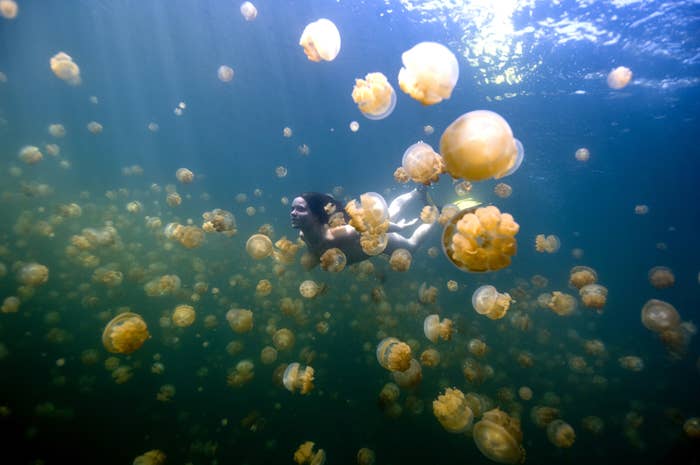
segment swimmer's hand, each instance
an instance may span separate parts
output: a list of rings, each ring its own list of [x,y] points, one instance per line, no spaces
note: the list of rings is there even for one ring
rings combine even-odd
[[[403,218],[394,224],[401,230],[412,226],[418,222],[418,218],[414,218],[413,220],[407,221]]]

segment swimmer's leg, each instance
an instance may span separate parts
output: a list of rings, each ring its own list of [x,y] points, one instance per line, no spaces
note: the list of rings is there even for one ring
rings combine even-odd
[[[422,224],[417,227],[409,238],[404,237],[398,233],[388,233],[388,242],[386,250],[385,248],[385,253],[390,254],[395,250],[401,248],[409,250],[412,253],[420,246],[434,226],[439,223],[436,223],[429,224]]]
[[[426,186],[420,185],[419,187],[414,189],[407,193],[399,195],[399,196],[392,200],[388,207],[390,221],[394,222],[398,218],[403,207],[408,203],[416,199],[421,199],[424,205],[427,204]]]

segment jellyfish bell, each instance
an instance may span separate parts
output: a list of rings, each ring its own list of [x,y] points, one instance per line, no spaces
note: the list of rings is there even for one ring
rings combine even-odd
[[[402,158],[402,166],[409,178],[415,182],[425,184],[429,184],[438,181],[440,175],[444,170],[444,163],[441,156],[435,152],[430,145],[420,141],[407,148]]]
[[[445,99],[449,99],[459,77],[459,65],[455,56],[448,48],[441,44],[434,42],[421,42],[405,52],[401,56],[403,67],[399,70],[398,79],[400,88],[411,97],[425,105],[432,105],[440,102]]]
[[[365,79],[356,79],[356,83],[352,92],[352,98],[364,116],[372,120],[379,120],[388,117],[393,111],[396,105],[396,94],[393,88],[388,81],[385,75],[379,72],[366,74]]]
[[[318,62],[322,60],[331,61],[338,55],[341,45],[341,39],[340,34],[335,24],[326,18],[322,18],[307,25],[302,34],[299,43],[302,46],[307,57],[311,61]]]
[[[656,299],[649,299],[644,305],[641,312],[641,319],[644,326],[649,330],[660,333],[664,331],[678,327],[681,323],[680,316],[674,306],[667,302]]]
[[[612,89],[617,90],[621,89],[627,86],[631,80],[633,76],[632,72],[628,67],[620,66],[612,70],[611,70],[607,77],[607,82],[608,86]]]
[[[269,237],[263,234],[254,234],[246,241],[246,252],[254,259],[259,260],[267,257],[271,255],[273,251],[273,247],[272,242]]]
[[[513,138],[517,149],[517,154],[514,162],[512,167],[505,172],[501,177],[509,176],[518,170],[522,163],[524,159],[525,154],[524,147],[520,140],[516,138]]]
[[[525,457],[525,452],[521,444],[522,440],[522,430],[521,432],[519,421],[508,416],[508,415],[496,408],[485,412],[481,420],[474,425],[473,432],[473,437],[479,451],[489,459],[499,463],[508,464],[517,464],[523,462]]]
[[[140,348],[143,344],[150,336],[145,322],[141,316],[132,312],[126,312],[118,315],[108,322],[103,332],[102,339],[103,344],[106,350],[112,353],[129,354]]]

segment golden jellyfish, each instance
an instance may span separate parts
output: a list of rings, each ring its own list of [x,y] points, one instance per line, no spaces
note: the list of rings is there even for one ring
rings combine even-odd
[[[407,148],[402,157],[402,166],[405,172],[412,181],[427,185],[438,181],[440,175],[444,172],[445,166],[442,157],[434,151],[431,146],[421,141],[414,144]]]
[[[143,454],[135,458],[132,465],[163,465],[166,459],[166,455],[160,450],[154,449]]]
[[[497,179],[510,175],[518,169],[524,159],[524,148],[518,139],[514,138],[511,128],[505,119],[496,113],[486,110],[477,110],[464,114],[451,123],[443,133],[440,140],[440,152],[445,162],[446,170],[453,178],[471,181],[478,181],[492,178]]]
[[[39,163],[43,159],[43,155],[39,148],[35,146],[25,146],[20,149],[18,157],[24,163],[29,165],[33,165]]]
[[[264,365],[269,365],[273,363],[277,360],[278,354],[277,350],[271,346],[265,346],[261,351],[260,357],[261,361]]]
[[[112,353],[129,354],[139,349],[150,336],[146,323],[140,315],[130,312],[126,312],[118,315],[111,320],[106,326],[103,332],[102,339],[103,344],[106,350]]]
[[[302,368],[299,363],[295,362],[289,364],[285,370],[283,376],[283,384],[286,389],[293,393],[298,390],[303,395],[308,394],[314,387],[313,383],[314,379],[314,369],[309,366]]]
[[[385,75],[380,72],[375,72],[366,74],[365,79],[356,79],[352,94],[352,98],[364,116],[372,120],[379,120],[388,117],[394,110],[396,103],[396,95],[394,90],[388,81]]]
[[[488,411],[484,413],[482,419],[474,425],[473,432],[473,437],[479,451],[489,459],[499,463],[510,464],[515,464],[522,463],[525,458],[525,451],[522,445],[522,433],[519,421],[496,408]]]
[[[49,269],[44,265],[34,262],[22,264],[18,270],[16,275],[18,282],[25,286],[34,287],[40,286],[46,283],[49,277]]]
[[[299,465],[324,465],[326,456],[323,448],[313,453],[314,442],[308,441],[299,446],[299,447],[293,456],[295,462]]]
[[[595,283],[597,280],[597,273],[592,269],[588,267],[584,266],[574,266],[570,271],[569,281],[569,285],[579,290],[586,285]]]
[[[196,316],[195,310],[191,305],[178,305],[174,310],[172,316],[172,321],[175,326],[180,327],[186,327],[190,326],[194,323]]]
[[[217,208],[213,210],[202,214],[204,221],[201,228],[206,232],[220,232],[229,237],[234,236],[237,232],[237,227],[234,215],[230,212]]]
[[[59,52],[50,59],[50,67],[54,74],[60,79],[71,85],[77,85],[81,84],[80,69],[78,66],[69,55],[63,52]]]
[[[439,352],[433,348],[429,348],[422,352],[420,356],[420,361],[421,365],[431,368],[437,367],[440,363],[441,357]]]
[[[621,367],[625,369],[630,371],[637,372],[644,370],[644,360],[637,356],[629,355],[627,356],[623,356],[618,358],[618,362]]]
[[[683,430],[686,435],[690,438],[695,439],[700,439],[700,417],[691,417],[686,420],[683,425]]]
[[[423,327],[425,336],[432,342],[435,343],[440,339],[447,341],[451,339],[453,331],[452,320],[446,318],[441,321],[439,315],[433,314],[425,318]]]
[[[318,62],[322,60],[331,61],[338,55],[341,45],[341,39],[340,34],[335,24],[326,18],[322,18],[307,25],[302,34],[299,43],[302,46],[307,57],[311,61]]]
[[[425,105],[432,105],[440,102],[445,99],[449,99],[459,77],[459,67],[456,56],[444,45],[434,42],[421,42],[405,52],[401,56],[403,66],[400,70],[398,76],[399,85],[403,92]]]
[[[547,425],[547,436],[550,442],[557,447],[564,448],[570,447],[574,444],[576,435],[574,429],[566,422],[560,419],[555,419]]]
[[[480,357],[484,356],[488,350],[487,344],[483,341],[479,339],[473,338],[468,343],[468,349],[471,354]]]
[[[576,308],[576,301],[573,296],[559,291],[553,291],[547,303],[547,307],[560,316],[568,316],[572,314]]]
[[[0,308],[0,313],[15,313],[19,310],[20,302],[19,298],[15,296],[9,296],[4,299],[2,305]]]
[[[618,90],[623,88],[627,86],[631,80],[633,76],[632,72],[628,67],[620,66],[610,71],[607,77],[607,84],[611,89]]]
[[[543,234],[538,234],[535,239],[535,251],[542,253],[554,253],[558,251],[560,247],[560,241],[558,237],[554,235],[550,235],[546,236]]]
[[[243,17],[246,21],[252,21],[256,19],[258,13],[257,9],[251,1],[246,1],[240,5],[240,12]]]
[[[172,192],[168,194],[166,198],[166,202],[169,206],[173,207],[178,206],[182,203],[182,199],[180,195],[176,192]]]
[[[229,370],[226,381],[228,386],[235,388],[239,388],[250,382],[254,377],[254,363],[250,360],[245,359],[238,362],[234,368]]]
[[[390,257],[389,262],[392,270],[399,272],[403,272],[408,271],[411,265],[412,260],[412,256],[410,252],[406,249],[399,248],[393,251]]]
[[[478,272],[498,270],[509,266],[511,262],[511,256],[515,255],[517,248],[515,237],[520,228],[509,213],[502,213],[495,205],[477,208],[472,207],[462,210],[451,218],[444,228],[442,238],[443,251],[449,260],[459,268],[465,270]]]
[[[444,394],[439,395],[437,399],[433,401],[433,413],[445,430],[451,433],[463,433],[471,428],[474,416],[472,411],[465,399],[464,393],[455,388],[446,388]]]
[[[680,316],[674,306],[667,302],[656,299],[649,299],[644,305],[641,312],[641,319],[644,326],[650,330],[659,333],[677,328],[681,323]]]
[[[641,204],[640,205],[636,205],[634,209],[635,214],[640,215],[645,215],[649,212],[649,208],[647,205]]]
[[[476,289],[472,296],[472,303],[473,307],[477,313],[484,315],[492,319],[499,319],[505,316],[512,300],[511,296],[507,293],[500,293],[494,286],[488,285],[484,285]]]
[[[376,459],[375,452],[368,448],[364,448],[359,449],[357,455],[357,465],[375,465]]]
[[[267,257],[271,255],[273,251],[273,246],[272,242],[268,236],[261,234],[254,234],[246,241],[246,252],[254,259],[259,260]]]
[[[49,134],[54,137],[59,138],[63,138],[66,134],[66,130],[64,126],[59,123],[49,124],[48,130]]]
[[[648,275],[649,280],[652,286],[658,289],[662,289],[670,287],[674,285],[675,281],[675,277],[673,273],[670,268],[663,266],[655,266],[649,270]]]
[[[599,284],[588,284],[579,289],[579,293],[583,304],[587,307],[596,309],[599,313],[606,304],[608,291],[605,287]]]
[[[330,248],[323,253],[320,258],[320,266],[322,270],[332,272],[340,272],[345,268],[347,261],[345,254],[340,249],[336,248]]]
[[[94,121],[90,121],[86,126],[89,132],[93,134],[98,134],[102,132],[103,130],[103,125],[98,122]]]
[[[308,299],[312,299],[318,296],[324,289],[324,285],[318,285],[315,281],[311,280],[305,280],[300,284],[299,289],[299,293],[304,297]]]
[[[447,289],[451,292],[456,292],[459,290],[459,286],[457,282],[453,280],[448,280],[446,284]]]
[[[194,173],[190,170],[186,168],[179,168],[176,172],[176,177],[179,182],[183,184],[188,184],[194,181]]]
[[[262,297],[269,295],[272,291],[272,285],[270,281],[266,279],[262,279],[257,283],[256,288],[256,295]]]
[[[518,395],[522,400],[527,401],[531,400],[533,396],[533,392],[531,388],[527,386],[523,386],[518,389]]]
[[[0,0],[0,16],[1,16],[7,19],[13,19],[17,17],[18,11],[18,7],[17,3],[13,0]]]
[[[278,351],[283,351],[291,349],[295,343],[295,337],[294,333],[290,330],[286,328],[282,328],[273,333],[273,344]]]
[[[353,133],[358,131],[360,127],[360,124],[356,121],[352,121],[349,123],[349,127],[350,129]]]
[[[360,195],[360,202],[353,200],[347,203],[345,209],[350,218],[350,225],[360,233],[360,243],[363,250],[367,255],[373,256],[382,253],[385,249],[388,243],[388,239],[387,235],[390,224],[388,207],[383,197],[377,193],[373,192],[368,192]]]
[[[576,160],[582,162],[586,162],[589,160],[590,156],[590,151],[586,148],[581,148],[577,149],[574,155]]]
[[[411,359],[409,366],[405,371],[392,371],[392,378],[397,385],[405,389],[413,388],[421,382],[422,378],[422,368],[419,362],[415,359]]]
[[[226,314],[226,318],[229,325],[233,331],[240,334],[248,332],[253,328],[253,312],[246,309],[230,309]]]
[[[600,417],[594,416],[587,416],[582,419],[582,427],[586,430],[594,434],[599,434],[603,431],[604,427],[604,422]]]
[[[387,337],[378,344],[376,351],[376,357],[380,365],[384,368],[390,371],[404,371],[410,368],[411,360],[411,347],[407,344],[393,337]]]
[[[512,187],[509,185],[505,183],[499,183],[494,186],[494,192],[498,197],[503,198],[507,198],[511,196],[512,194]]]

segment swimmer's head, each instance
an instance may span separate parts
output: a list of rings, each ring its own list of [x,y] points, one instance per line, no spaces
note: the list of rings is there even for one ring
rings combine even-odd
[[[330,216],[329,211],[344,212],[344,208],[341,202],[329,195],[315,192],[306,192],[293,199],[290,215],[292,226],[297,229],[303,229],[316,222],[323,224],[328,223]],[[326,206],[330,204],[333,208],[327,210]]]

